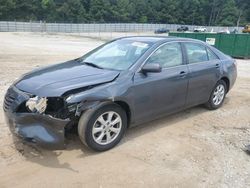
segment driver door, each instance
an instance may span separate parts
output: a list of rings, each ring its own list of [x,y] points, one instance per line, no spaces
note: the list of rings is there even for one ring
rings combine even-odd
[[[187,75],[188,71],[187,65],[184,63],[183,58],[182,49],[180,43],[176,42],[170,42],[172,43],[167,43],[159,47],[148,59],[145,64],[152,63],[156,63],[161,65],[162,71],[157,73],[149,72],[145,73],[139,72],[135,73],[134,78],[134,84],[133,88],[135,116],[135,122],[141,122],[150,120],[162,115],[171,113],[179,110],[184,108],[186,100],[188,81]]]

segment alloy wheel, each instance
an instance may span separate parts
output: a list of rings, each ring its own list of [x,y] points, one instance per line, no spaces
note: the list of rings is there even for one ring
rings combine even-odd
[[[92,130],[92,135],[95,142],[101,145],[106,145],[112,142],[116,139],[119,134],[121,130],[122,124],[122,120],[119,114],[113,111],[109,111],[100,115],[95,122],[93,127]]]
[[[220,84],[219,84],[214,91],[213,95],[213,99],[212,100],[214,104],[215,106],[216,104],[216,106],[221,104],[224,98],[225,94],[225,89],[224,85]]]

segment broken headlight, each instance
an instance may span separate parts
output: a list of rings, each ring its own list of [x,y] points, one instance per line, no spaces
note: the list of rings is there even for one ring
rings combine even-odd
[[[36,96],[31,98],[26,102],[26,106],[30,111],[34,113],[36,112],[40,113],[40,114],[45,112],[47,105],[47,98],[43,97],[40,97]]]

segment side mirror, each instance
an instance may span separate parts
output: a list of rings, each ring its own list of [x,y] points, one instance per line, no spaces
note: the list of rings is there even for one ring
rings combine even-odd
[[[154,73],[161,72],[162,68],[160,65],[161,64],[155,63],[147,63],[149,64],[145,64],[141,70],[142,73],[148,73],[149,72]]]

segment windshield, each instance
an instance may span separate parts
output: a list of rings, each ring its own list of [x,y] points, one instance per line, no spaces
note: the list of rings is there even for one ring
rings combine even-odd
[[[100,47],[93,51],[85,55],[82,59],[82,63],[86,63],[87,65],[91,65],[96,67],[99,68],[109,69],[120,70],[126,70],[132,65],[144,54],[146,50],[150,48],[151,45],[149,43],[133,41],[129,40],[118,40],[113,42],[112,42]]]

